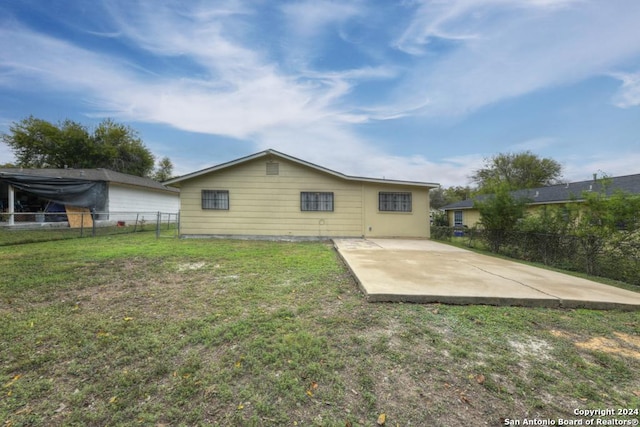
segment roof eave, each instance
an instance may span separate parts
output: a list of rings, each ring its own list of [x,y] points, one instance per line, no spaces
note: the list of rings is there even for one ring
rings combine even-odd
[[[265,150],[267,151],[260,152],[217,165],[203,169],[178,177],[168,180],[163,182],[164,185],[169,185],[178,184],[181,182],[214,172],[219,170],[224,169],[249,161],[257,159],[263,157],[267,155],[269,150]]]
[[[341,179],[353,181],[379,183],[401,185],[408,185],[429,188],[438,188],[440,184],[423,182],[412,181],[390,180],[373,178],[350,176],[303,160],[272,149],[263,151],[247,156],[204,169],[166,181],[162,184],[167,185],[172,185],[179,184],[184,181],[244,163],[271,155],[277,157],[283,158],[295,163],[301,164],[324,173],[332,175]]]
[[[446,206],[439,208],[444,211],[457,210],[473,209],[475,207],[472,205],[470,206],[452,206],[448,207]]]

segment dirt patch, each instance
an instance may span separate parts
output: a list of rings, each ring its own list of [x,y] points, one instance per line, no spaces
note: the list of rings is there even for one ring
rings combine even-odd
[[[195,262],[193,263],[186,263],[178,264],[177,269],[178,272],[182,272],[192,270],[199,270],[205,267],[207,263],[203,262]]]
[[[184,319],[203,315],[211,312],[209,303],[218,295],[225,292],[227,276],[219,277],[213,272],[207,270],[205,262],[182,263],[175,266],[167,267],[148,260],[135,259],[104,266],[99,270],[108,270],[103,273],[93,272],[102,279],[99,284],[74,291],[74,296],[80,309],[119,316],[142,316],[156,318]],[[113,313],[114,307],[118,309],[118,313]],[[139,271],[144,271],[145,275],[139,275]]]
[[[595,337],[587,341],[575,343],[577,347],[585,349],[601,351],[607,353],[619,355],[625,357],[635,358],[640,360],[640,339],[623,333],[614,333],[615,338],[599,337]]]
[[[549,354],[553,348],[548,342],[540,339],[532,339],[534,338],[524,341],[509,340],[509,343],[517,354],[524,357],[533,357],[539,359],[547,360],[551,359]]]
[[[551,330],[550,333],[554,336],[572,340],[577,347],[582,349],[599,351],[640,360],[640,337],[618,332],[614,332],[612,337],[608,337],[600,336],[591,338],[585,341],[580,341],[578,337],[575,337],[563,331]]]

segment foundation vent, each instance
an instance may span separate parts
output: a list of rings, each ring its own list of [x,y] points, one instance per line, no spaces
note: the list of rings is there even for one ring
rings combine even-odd
[[[279,164],[280,163],[271,161],[266,163],[266,175],[279,175]]]

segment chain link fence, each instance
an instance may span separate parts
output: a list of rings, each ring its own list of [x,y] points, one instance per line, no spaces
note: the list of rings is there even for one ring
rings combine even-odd
[[[540,263],[556,268],[609,278],[640,286],[640,231],[631,232],[621,231],[607,236],[558,234],[515,231],[498,233],[501,239],[497,253],[522,260]],[[489,250],[495,242],[489,242],[495,238],[495,233],[491,238],[486,230],[475,228],[466,228],[435,226],[431,227],[431,239],[457,242],[472,248]]]
[[[0,246],[75,238],[81,238],[120,234],[144,232],[155,233],[156,237],[177,237],[179,233],[179,213],[157,212],[112,212],[64,211],[62,212],[20,212],[12,214],[4,213],[0,214]]]

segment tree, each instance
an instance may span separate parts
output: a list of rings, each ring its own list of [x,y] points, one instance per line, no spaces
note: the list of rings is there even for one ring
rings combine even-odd
[[[478,192],[486,194],[495,192],[497,188],[506,185],[508,190],[514,190],[539,187],[554,184],[561,176],[562,168],[561,164],[550,158],[542,158],[528,151],[520,153],[513,153],[499,154],[485,160],[485,164],[483,168],[474,171],[470,178],[478,185]]]
[[[39,168],[48,166],[48,154],[59,144],[60,136],[60,129],[48,122],[31,116],[18,123],[13,123],[10,127],[11,135],[3,134],[2,139],[13,151],[16,158],[18,166]]]
[[[438,187],[429,191],[430,205],[431,209],[437,209],[448,204],[444,196],[444,192],[442,187]]]
[[[106,119],[99,124],[95,130],[92,138],[94,146],[96,147],[96,157],[103,166],[93,166],[96,167],[103,167],[117,171],[134,175],[143,176],[149,176],[153,169],[155,162],[153,155],[144,145],[135,130],[128,126],[116,123],[110,119]]]
[[[453,187],[445,188],[444,193],[445,197],[448,201],[449,204],[464,200],[470,199],[472,197],[473,191],[469,186],[457,186]]]
[[[580,214],[576,223],[574,234],[580,238],[580,243],[585,254],[586,270],[588,274],[598,274],[598,258],[607,246],[615,248],[622,253],[627,249],[635,248],[636,253],[626,255],[631,259],[640,252],[640,248],[636,240],[640,235],[635,233],[640,227],[640,219],[637,214],[640,210],[640,197],[616,190],[611,196],[607,195],[608,178],[600,180],[602,184],[602,191],[596,192],[585,191],[582,195],[584,200],[581,204]]]
[[[494,194],[488,196],[482,200],[476,200],[474,203],[474,208],[478,209],[480,214],[480,224],[484,229],[485,237],[488,242],[492,252],[498,252],[501,246],[511,232],[515,230],[518,221],[524,217],[526,201],[525,199],[515,199],[512,195],[508,186],[504,184],[496,188]]]
[[[152,177],[155,181],[163,182],[168,180],[172,177],[173,169],[173,165],[170,159],[165,156],[158,162],[158,166]]]
[[[1,138],[13,151],[16,158],[16,166],[30,168],[104,168],[139,176],[149,176],[153,170],[154,158],[152,154],[144,145],[135,130],[125,125],[119,124],[110,119],[103,120],[92,133],[83,125],[68,119],[56,125],[44,120],[31,116],[11,125],[9,134],[2,134]]]
[[[454,186],[456,187],[443,188],[441,187],[430,191],[430,206],[435,209],[438,209],[449,204],[468,199],[471,197],[472,191],[470,187]]]

